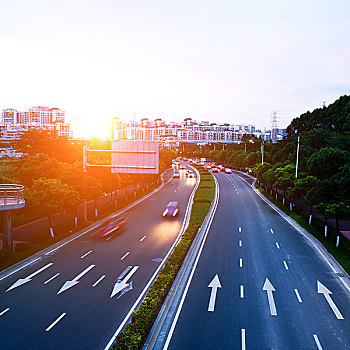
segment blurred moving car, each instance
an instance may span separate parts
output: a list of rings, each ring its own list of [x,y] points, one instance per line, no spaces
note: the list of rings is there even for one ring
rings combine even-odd
[[[225,173],[230,174],[232,174],[232,170],[228,168],[226,168],[225,171]]]
[[[192,170],[190,170],[186,173],[186,177],[190,178],[194,178],[195,176],[194,171]]]
[[[212,173],[219,173],[219,169],[217,168],[212,168]]]
[[[177,201],[172,201],[168,203],[162,215],[163,215],[163,217],[169,216],[174,217],[179,214],[179,206]]]
[[[184,165],[180,165],[180,169],[185,169],[185,166]]]
[[[180,178],[180,174],[178,173],[174,173],[173,176],[173,178]]]
[[[125,226],[129,220],[125,217],[118,217],[116,218],[112,218],[106,221],[100,226],[97,229],[95,233],[94,231],[93,237],[96,238],[108,238],[120,233]]]

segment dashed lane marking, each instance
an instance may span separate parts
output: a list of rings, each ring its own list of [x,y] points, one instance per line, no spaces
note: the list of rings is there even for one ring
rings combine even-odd
[[[131,252],[128,252],[126,253],[122,256],[120,260],[122,260],[126,258],[130,253]]]
[[[81,256],[81,260],[82,259],[88,255],[93,251],[91,250],[89,251],[83,255]]]
[[[244,286],[242,285],[240,285],[240,298],[244,298]]]
[[[276,246],[279,250],[280,248],[278,241],[277,243],[276,241]]]
[[[59,276],[61,274],[59,273],[56,274],[50,278],[46,281],[45,280],[44,284],[47,284],[55,278]]]
[[[10,310],[10,308],[8,308],[4,309],[1,313],[0,311],[0,316],[4,315],[4,314]]]
[[[62,313],[61,316],[60,316],[47,328],[44,330],[47,332],[51,330],[66,314],[67,313]]]
[[[99,283],[105,278],[105,275],[102,275],[92,286],[94,287]]]
[[[287,261],[283,261],[284,266],[286,270],[289,270],[288,266],[286,262]]]
[[[140,240],[141,243],[146,237],[147,236],[143,236]]]
[[[299,302],[300,303],[302,303],[302,300],[299,293],[297,289],[294,289],[294,291],[296,295]]]
[[[313,334],[314,339],[317,346],[318,350],[323,350],[323,349],[321,345],[317,335],[315,334]]]

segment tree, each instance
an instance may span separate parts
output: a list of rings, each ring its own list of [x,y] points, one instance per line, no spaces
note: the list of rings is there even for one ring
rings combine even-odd
[[[30,188],[26,189],[26,195],[25,197],[28,205],[36,212],[41,215],[47,215],[48,217],[50,232],[51,236],[54,237],[54,232],[53,232],[51,216],[56,213],[66,211],[70,211],[76,208],[79,203],[80,203],[81,199],[77,191],[75,191],[73,187],[63,183],[58,179],[39,178],[33,181],[33,185]]]
[[[343,151],[337,148],[326,147],[321,149],[313,154],[307,162],[307,168],[310,174],[315,176],[320,179],[330,178],[337,173],[339,169],[345,165],[345,164],[350,162],[350,153],[346,151]]]

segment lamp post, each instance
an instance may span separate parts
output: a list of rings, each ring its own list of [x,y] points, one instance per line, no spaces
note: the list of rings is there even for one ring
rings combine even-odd
[[[296,163],[296,167],[295,178],[297,178],[298,174],[298,170],[299,156],[300,140],[300,136],[298,136],[297,141],[297,148]]]
[[[263,166],[264,162],[264,140],[262,140],[261,147],[261,156],[262,154],[261,163]]]

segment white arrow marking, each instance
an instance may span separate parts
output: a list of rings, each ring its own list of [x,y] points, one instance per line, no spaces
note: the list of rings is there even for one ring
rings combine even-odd
[[[342,315],[332,299],[331,300],[330,294],[333,294],[330,290],[325,287],[322,283],[317,280],[317,291],[319,294],[323,294],[326,300],[337,318],[338,319],[344,319]]]
[[[216,297],[217,291],[218,288],[222,288],[218,275],[216,274],[215,276],[208,286],[210,288],[212,288],[209,302],[208,311],[213,312],[215,308]]]
[[[110,297],[111,298],[117,294],[129,285],[127,282],[131,277],[137,270],[140,267],[138,266],[134,266],[132,269],[123,280],[117,281],[117,283],[115,283],[113,290]]]
[[[46,269],[52,265],[54,264],[52,263],[50,263],[46,265],[30,275],[22,279],[20,279],[14,283],[11,287],[10,287],[5,291],[7,292],[15,288],[31,281],[33,277]]]
[[[277,314],[276,308],[273,296],[273,291],[274,293],[275,289],[267,277],[266,279],[263,288],[264,291],[267,291],[268,300],[270,309],[270,313],[272,316],[276,316]]]
[[[66,281],[57,294],[57,295],[74,286],[79,283],[79,279],[88,272],[94,267],[95,267],[95,265],[91,265],[87,268],[72,280],[68,281]]]

